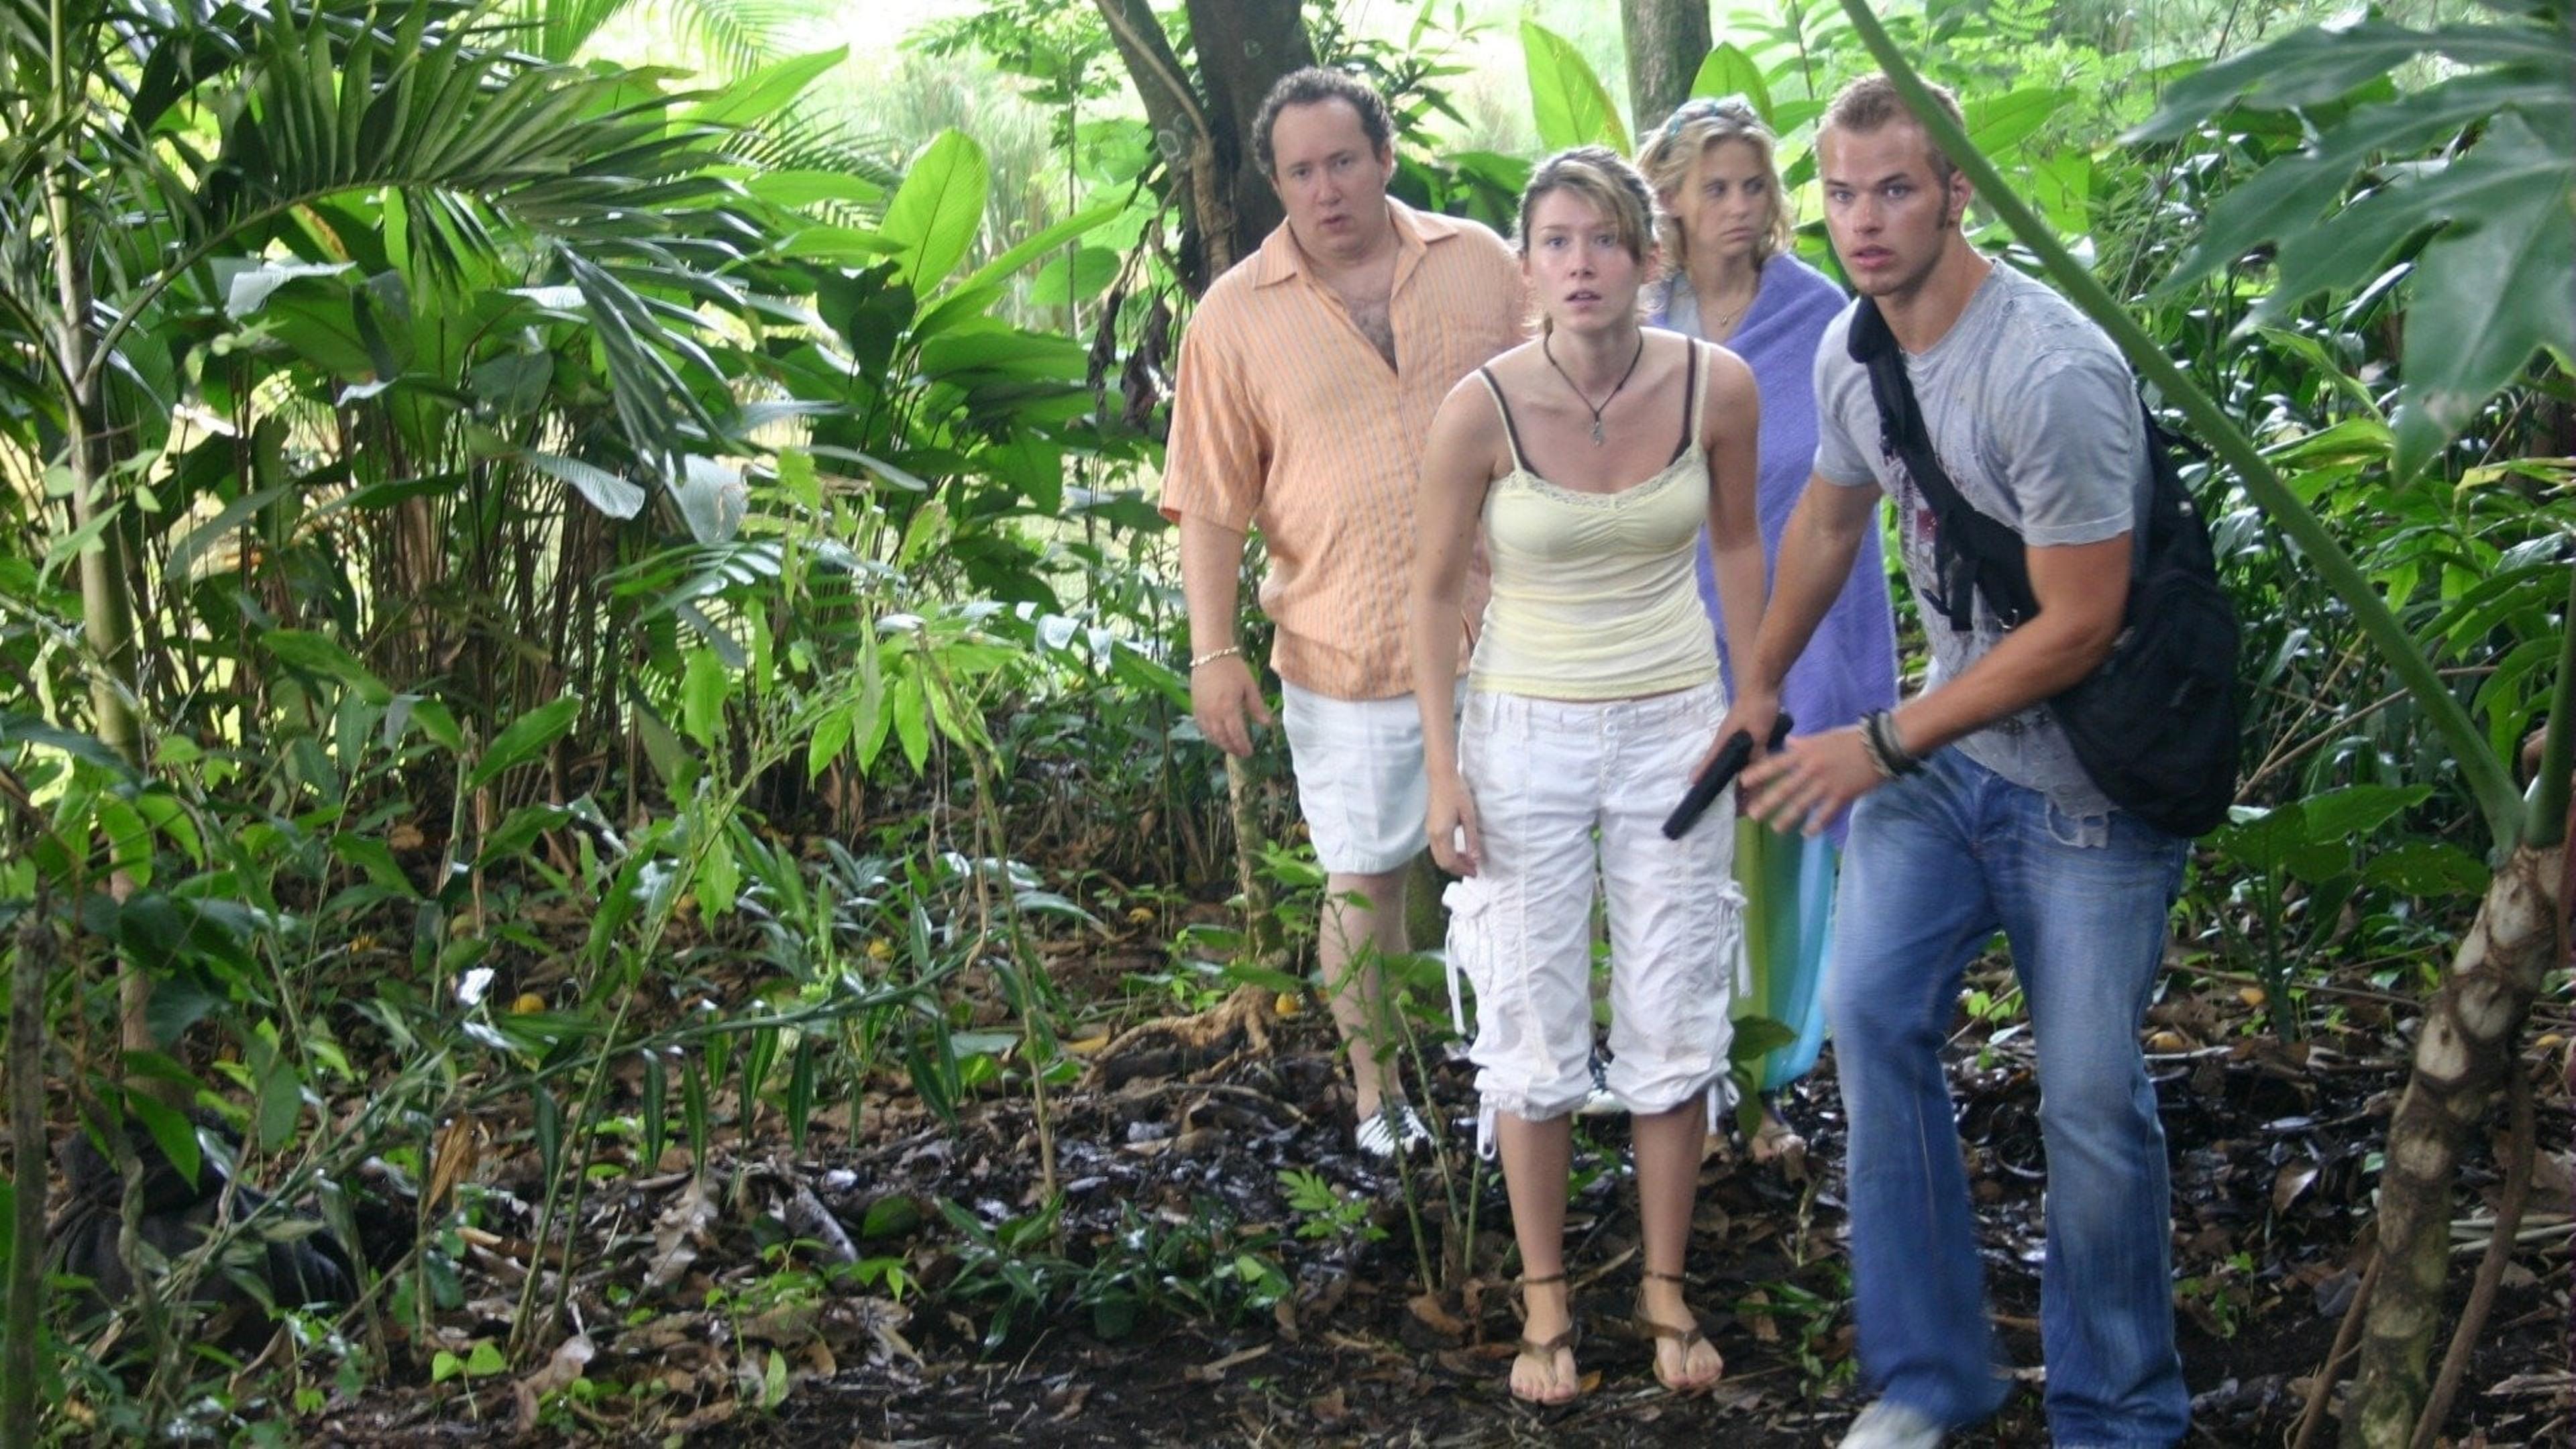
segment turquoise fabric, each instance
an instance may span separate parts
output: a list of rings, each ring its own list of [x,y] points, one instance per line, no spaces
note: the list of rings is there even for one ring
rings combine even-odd
[[[1807,1073],[1815,1064],[1825,1033],[1822,991],[1833,896],[1840,854],[1829,837],[1779,833],[1748,818],[1738,817],[1734,876],[1748,901],[1744,924],[1749,985],[1735,997],[1734,1019],[1767,1018],[1795,1033],[1795,1040],[1764,1053],[1753,1076],[1758,1090],[1773,1093]]]

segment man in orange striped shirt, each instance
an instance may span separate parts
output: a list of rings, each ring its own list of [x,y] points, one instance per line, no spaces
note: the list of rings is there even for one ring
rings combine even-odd
[[[1372,1023],[1379,1007],[1377,956],[1407,950],[1402,900],[1406,866],[1423,849],[1427,800],[1406,635],[1420,450],[1436,408],[1455,382],[1524,336],[1524,285],[1512,249],[1481,224],[1413,211],[1385,195],[1394,167],[1391,117],[1377,92],[1342,73],[1312,67],[1284,77],[1269,94],[1254,126],[1255,159],[1282,199],[1287,220],[1207,291],[1183,341],[1161,509],[1179,525],[1183,581],[1190,614],[1193,712],[1206,738],[1237,757],[1250,753],[1250,726],[1273,718],[1234,639],[1245,533],[1259,527],[1271,562],[1259,602],[1277,627],[1273,655],[1302,809],[1328,882],[1317,950],[1334,1015],[1351,1054],[1361,1148],[1384,1156],[1422,1135]]]

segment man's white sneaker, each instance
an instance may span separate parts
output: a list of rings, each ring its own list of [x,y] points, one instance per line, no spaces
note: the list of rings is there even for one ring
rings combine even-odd
[[[1609,1090],[1606,1080],[1606,1065],[1597,1052],[1590,1060],[1591,1089],[1575,1109],[1576,1115],[1589,1117],[1624,1114],[1626,1110],[1624,1104]]]
[[[1408,1153],[1427,1145],[1433,1140],[1428,1126],[1409,1104],[1393,1103],[1362,1119],[1355,1130],[1355,1145],[1365,1155],[1379,1160],[1392,1159],[1400,1146]]]
[[[1840,1442],[1840,1449],[1937,1449],[1944,1434],[1944,1427],[1911,1407],[1882,1399],[1865,1410]]]

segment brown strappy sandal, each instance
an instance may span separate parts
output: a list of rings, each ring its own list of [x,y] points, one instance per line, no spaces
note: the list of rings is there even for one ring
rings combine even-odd
[[[1555,1375],[1556,1356],[1561,1352],[1570,1354],[1580,1341],[1580,1324],[1572,1318],[1572,1306],[1569,1299],[1569,1324],[1567,1328],[1543,1341],[1534,1341],[1524,1334],[1516,1342],[1516,1357],[1534,1358],[1546,1364],[1551,1378]],[[1573,1388],[1563,1399],[1549,1399],[1523,1395],[1515,1388],[1511,1389],[1514,1399],[1541,1407],[1559,1407],[1580,1397],[1582,1391],[1580,1368],[1576,1365]],[[1522,1278],[1520,1285],[1524,1290],[1532,1286],[1545,1286],[1566,1282],[1566,1274],[1562,1271],[1550,1275]]]
[[[1647,1315],[1641,1286],[1640,1298],[1634,1321],[1636,1329],[1650,1337],[1652,1370],[1659,1384],[1672,1393],[1683,1395],[1704,1393],[1713,1389],[1724,1378],[1724,1360],[1720,1354],[1718,1374],[1703,1383],[1683,1383],[1667,1377],[1663,1369],[1660,1349],[1664,1341],[1676,1342],[1686,1366],[1691,1348],[1710,1342],[1696,1324],[1683,1327],[1659,1321]],[[1642,1274],[1646,1278],[1680,1285],[1686,1281],[1681,1274],[1645,1269]]]

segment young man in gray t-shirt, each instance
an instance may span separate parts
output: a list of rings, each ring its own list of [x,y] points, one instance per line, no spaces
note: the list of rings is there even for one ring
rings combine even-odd
[[[2128,372],[2108,338],[2049,289],[1985,260],[1959,230],[1969,188],[1881,76],[1848,85],[1823,117],[1817,144],[1830,234],[1856,291],[1875,302],[1902,352],[1933,449],[1967,503],[2019,532],[2038,612],[2007,632],[1977,600],[1970,630],[1957,633],[1928,601],[1939,592],[1934,512],[1882,436],[1866,370],[1848,353],[1849,311],[1822,339],[1816,370],[1821,435],[1814,475],[1787,528],[1756,654],[1727,724],[1766,738],[1781,680],[1839,587],[1884,495],[1895,501],[1907,574],[1923,607],[1934,658],[1924,692],[1853,727],[1799,740],[1745,772],[1751,814],[1813,833],[1851,810],[1826,995],[1850,1132],[1848,1187],[1862,1370],[1882,1394],[1843,1440],[1848,1449],[1925,1449],[1998,1408],[2010,1383],[1996,1373],[1971,1211],[1941,1059],[1965,967],[2001,929],[2030,1006],[2049,1170],[2041,1327],[2051,1439],[2060,1446],[2170,1445],[2184,1434],[2189,1410],[2172,1330],[2166,1154],[2137,1034],[2162,953],[2186,843],[2113,808],[2076,762],[2044,703],[2097,668],[2121,626],[2150,480]]]

